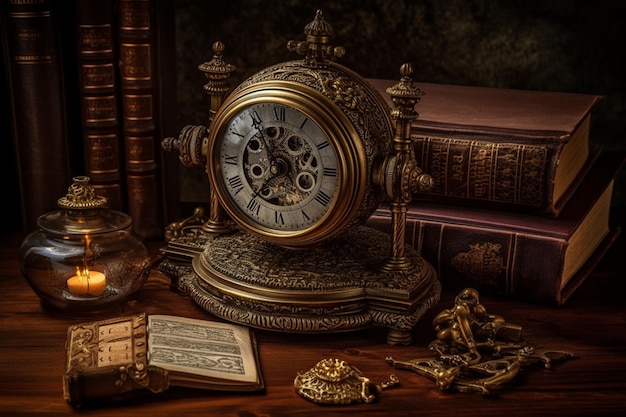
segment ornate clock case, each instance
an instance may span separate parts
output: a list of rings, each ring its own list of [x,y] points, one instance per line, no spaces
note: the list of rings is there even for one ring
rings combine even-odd
[[[395,106],[391,111],[383,98],[361,76],[330,59],[344,55],[344,48],[329,46],[332,28],[318,11],[314,20],[305,27],[306,41],[290,41],[287,47],[305,58],[277,64],[259,71],[229,93],[228,76],[236,69],[222,59],[224,46],[220,41],[213,44],[214,59],[199,66],[209,81],[203,88],[211,96],[210,126],[186,126],[177,138],[165,138],[162,145],[165,150],[177,151],[183,164],[204,166],[209,180],[211,199],[208,217],[200,207],[190,218],[168,225],[166,259],[159,268],[176,279],[178,288],[189,295],[202,308],[224,319],[263,329],[306,333],[347,331],[373,326],[387,326],[389,344],[410,344],[412,327],[439,298],[440,286],[432,266],[404,243],[406,206],[414,193],[428,188],[433,180],[416,165],[409,136],[410,122],[417,117],[414,107],[423,93],[410,82],[411,65],[402,65],[400,82],[387,90]],[[362,225],[385,199],[393,210],[389,234]]]

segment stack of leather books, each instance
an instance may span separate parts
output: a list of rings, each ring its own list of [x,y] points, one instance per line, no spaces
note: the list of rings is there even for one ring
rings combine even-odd
[[[532,301],[563,304],[590,273],[615,240],[620,230],[609,226],[614,179],[624,160],[624,154],[595,149],[590,140],[592,117],[602,96],[418,83],[424,94],[416,108],[419,114],[411,129],[418,165],[433,178],[433,186],[429,191],[416,194],[408,207],[406,238],[436,269],[443,286],[455,290],[470,286],[482,292]],[[379,228],[389,227],[390,211],[382,205],[368,221],[369,225]],[[375,79],[369,81],[386,97],[385,90],[395,82]]]

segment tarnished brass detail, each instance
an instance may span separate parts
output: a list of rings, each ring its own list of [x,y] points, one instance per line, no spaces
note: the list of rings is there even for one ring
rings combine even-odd
[[[132,340],[122,343],[133,343],[127,350],[126,354],[122,357],[114,354],[110,356],[114,362],[108,366],[114,367],[117,379],[112,383],[117,386],[122,386],[126,385],[147,388],[156,392],[163,391],[167,387],[159,384],[151,384],[148,366],[147,346],[145,332],[146,325],[145,316],[135,316],[128,324],[132,327],[134,335]],[[71,339],[68,344],[68,355],[66,369],[71,369],[76,371],[88,373],[98,366],[102,366],[99,357],[114,341],[98,335],[99,323],[95,322],[76,324],[70,328]]]
[[[441,288],[433,268],[411,247],[407,253],[414,265],[412,269],[392,272],[382,272],[376,267],[384,260],[389,242],[389,235],[374,229],[359,227],[341,239],[332,240],[327,246],[305,251],[285,251],[242,232],[226,235],[216,235],[197,246],[195,257],[191,244],[211,235],[202,234],[187,241],[176,239],[168,248],[170,262],[162,262],[159,270],[177,278],[179,291],[187,294],[202,308],[219,317],[262,329],[300,333],[322,333],[347,331],[379,326],[388,328],[387,343],[394,345],[411,344],[411,331],[427,310],[438,302]],[[192,259],[193,266],[181,267],[177,259]]]
[[[219,108],[223,99],[230,90],[228,80],[231,74],[236,70],[235,66],[224,61],[223,54],[225,47],[223,43],[218,41],[212,45],[213,55],[212,59],[199,65],[198,69],[205,74],[208,81],[203,88],[206,93],[211,97],[210,121]]]
[[[312,368],[305,372],[298,373],[294,381],[294,387],[297,393],[306,399],[321,404],[346,405],[356,403],[371,403],[377,400],[377,396],[384,390],[398,385],[400,380],[394,375],[390,375],[389,380],[379,384],[374,384],[368,378],[364,377],[360,370],[353,366],[348,365],[345,361],[337,359],[323,359]]]
[[[459,293],[452,308],[443,310],[432,321],[438,338],[429,344],[429,349],[435,353],[435,358],[421,358],[404,361],[398,361],[389,356],[386,361],[395,368],[412,370],[418,374],[433,379],[440,390],[455,390],[461,392],[471,392],[489,395],[502,388],[504,384],[513,380],[524,367],[539,364],[550,369],[553,362],[571,359],[575,356],[569,352],[554,350],[536,350],[523,339],[521,333],[521,326],[506,322],[503,317],[489,314],[479,300],[479,294],[475,289],[467,288]]]
[[[328,43],[332,30],[319,11],[314,21],[304,28],[307,36],[305,52],[307,59],[280,63],[261,70],[240,84],[225,98],[221,85],[233,68],[222,60],[223,44],[215,43],[213,60],[200,66],[210,80],[212,88],[204,87],[212,99],[210,125],[208,129],[201,126],[186,126],[177,138],[165,138],[162,143],[164,150],[180,152],[181,162],[186,165],[205,165],[211,187],[209,220],[204,226],[207,231],[221,233],[232,231],[223,225],[226,215],[249,233],[254,234],[281,246],[302,247],[317,244],[347,229],[363,223],[385,198],[384,190],[372,184],[372,167],[391,153],[390,140],[393,135],[392,124],[385,100],[358,74],[327,59],[331,55],[339,55],[341,49],[330,47]],[[289,106],[301,112],[321,127],[336,153],[339,164],[336,175],[340,182],[337,193],[343,198],[332,201],[328,216],[309,229],[295,232],[261,227],[250,220],[245,209],[229,200],[223,188],[228,186],[220,176],[219,149],[227,126],[240,110],[260,102]]]
[[[423,173],[416,161],[410,136],[411,123],[419,116],[413,107],[419,102],[423,92],[412,83],[411,76],[413,69],[410,64],[403,64],[400,69],[401,78],[399,83],[387,89],[386,92],[390,95],[395,107],[391,112],[391,117],[395,124],[395,134],[391,142],[395,153],[384,161],[384,168],[378,170],[380,177],[374,178],[385,191],[390,204],[392,228],[392,236],[389,259],[382,265],[382,269],[388,271],[410,268],[410,262],[405,255],[405,238],[407,205],[411,202],[413,194],[421,191],[425,191],[432,187],[433,181],[430,175]]]
[[[218,41],[213,44],[212,49],[214,54],[212,59],[199,65],[198,69],[205,74],[208,81],[203,88],[210,97],[209,126],[212,122],[214,117],[230,89],[228,82],[231,73],[237,70],[235,66],[224,61],[223,56],[224,44]],[[177,151],[181,162],[186,166],[206,164],[208,129],[201,125],[196,126],[188,125],[183,128],[178,138],[169,137],[162,140],[162,149],[170,152]],[[222,206],[220,206],[215,190],[211,188],[209,192],[210,204],[210,212],[209,217],[203,226],[204,230],[211,233],[229,233],[234,230],[227,224]]]
[[[306,58],[275,64],[256,72],[225,96],[225,83],[233,67],[222,60],[223,44],[215,42],[213,60],[200,66],[210,80],[204,90],[212,97],[210,127],[186,126],[177,138],[165,138],[162,148],[179,152],[182,163],[205,166],[211,193],[209,220],[198,226],[198,215],[168,227],[167,261],[161,267],[177,279],[177,287],[207,311],[228,320],[270,330],[305,332],[345,331],[376,325],[389,327],[387,341],[391,344],[410,344],[411,330],[426,310],[439,300],[441,288],[433,268],[412,248],[404,247],[405,206],[414,191],[428,187],[428,176],[422,173],[413,156],[409,128],[417,114],[413,108],[421,96],[410,81],[411,66],[402,66],[400,83],[389,91],[397,108],[392,113],[383,97],[361,76],[331,59],[344,55],[344,48],[329,45],[333,31],[319,10],[314,20],[305,26],[306,41],[290,41],[286,47]],[[392,236],[362,226],[385,199],[390,199],[396,211]],[[287,146],[301,141],[302,155]],[[299,184],[295,179],[309,179]]]
[[[384,198],[381,191],[370,184],[368,173],[376,160],[389,154],[389,145],[376,139],[380,137],[387,137],[391,134],[389,121],[384,118],[388,114],[375,97],[364,85],[345,77],[346,73],[339,67],[312,72],[302,67],[302,63],[293,61],[262,72],[252,77],[255,81],[237,89],[225,102],[221,112],[215,118],[216,126],[210,135],[207,151],[208,155],[207,170],[212,188],[220,191],[218,197],[228,215],[246,231],[280,246],[291,247],[304,247],[316,245],[348,229],[363,223],[373,212]],[[325,217],[307,229],[297,230],[284,230],[260,227],[249,219],[247,209],[231,202],[226,189],[230,186],[221,179],[219,170],[210,168],[220,165],[219,138],[226,125],[225,121],[231,119],[241,109],[253,103],[266,102],[269,97],[311,116],[324,130],[340,164],[337,170],[338,185],[337,196],[342,196],[329,203],[333,206]],[[319,92],[306,87],[320,88]],[[329,99],[338,104],[333,105]]]
[[[107,206],[108,202],[106,198],[95,193],[95,189],[91,186],[89,177],[85,176],[78,176],[73,178],[73,183],[68,188],[66,196],[59,198],[57,202],[58,206],[63,209],[75,210],[92,209],[103,208]]]
[[[197,207],[194,211],[192,215],[186,218],[181,221],[174,222],[168,225],[166,228],[164,236],[165,241],[168,242],[185,236],[187,231],[191,231],[197,227],[203,225],[207,220],[207,218],[202,207]]]
[[[332,26],[325,21],[321,10],[317,10],[314,20],[305,26],[304,31],[306,35],[306,41],[297,41],[293,40],[289,41],[287,46],[290,51],[294,51],[301,55],[305,55],[306,59],[306,65],[312,67],[322,67],[326,65],[330,56],[341,57],[345,55],[345,50],[342,46],[332,47],[329,43],[333,33]]]
[[[162,144],[162,148],[167,152],[179,152],[179,161],[185,166],[202,165],[206,163],[206,140],[208,136],[208,130],[205,126],[199,125],[186,125],[181,131],[178,138],[170,137],[163,139]]]
[[[212,125],[214,117],[217,113],[230,89],[228,82],[231,73],[237,70],[235,66],[223,60],[224,43],[220,42],[213,43],[213,50],[214,54],[212,60],[199,65],[198,69],[204,73],[208,81],[204,86],[204,90],[210,97],[210,103],[209,126]],[[234,231],[227,223],[224,211],[218,200],[217,194],[214,188],[209,188],[209,207],[210,205],[209,219],[203,224],[203,229],[208,232],[222,234]],[[207,136],[203,136],[203,145],[204,155],[206,156],[206,142]],[[206,164],[206,158],[201,162]]]

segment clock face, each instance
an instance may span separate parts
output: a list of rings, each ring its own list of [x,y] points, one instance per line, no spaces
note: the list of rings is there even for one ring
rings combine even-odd
[[[296,232],[309,229],[323,220],[335,203],[340,185],[340,174],[336,150],[328,135],[310,115],[288,104],[260,101],[242,107],[227,120],[222,129],[222,133],[217,149],[220,169],[216,179],[236,216],[245,217],[244,222],[275,232]]]
[[[368,130],[357,131],[357,122],[365,118],[362,112],[349,112],[339,106],[333,99],[309,86],[289,80],[269,80],[250,83],[239,88],[226,99],[213,118],[206,143],[207,171],[213,193],[220,207],[241,229],[262,239],[284,247],[303,248],[321,243],[337,235],[366,218],[378,204],[377,193],[370,184],[370,168],[379,148],[371,145],[362,139],[363,133],[376,132],[376,123],[367,124]],[[372,111],[365,116],[380,114]]]

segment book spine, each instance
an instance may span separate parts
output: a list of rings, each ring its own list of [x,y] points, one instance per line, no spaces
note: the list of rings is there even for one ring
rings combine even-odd
[[[472,287],[486,294],[550,303],[562,303],[561,290],[561,280],[567,243],[562,239],[509,231],[500,229],[496,230],[451,223],[446,223],[407,217],[406,241],[415,247],[418,251],[436,270],[440,281],[445,288],[456,290]],[[378,212],[369,218],[366,224],[371,227],[386,231],[390,226],[390,216]]]
[[[166,370],[149,365],[148,351],[147,314],[143,313],[135,316],[109,319],[72,325],[68,328],[66,343],[66,366],[63,378],[63,396],[72,406],[79,406],[97,400],[110,400],[140,391],[162,392],[169,387],[169,374]]]
[[[2,0],[2,24],[5,42],[4,48],[11,108],[13,142],[16,158],[21,202],[22,226],[25,232],[36,230],[38,217],[47,212],[58,209],[57,200],[66,194],[71,177],[70,160],[68,144],[69,140],[63,67],[58,17],[50,1],[20,1]]]
[[[116,210],[125,210],[122,180],[121,131],[119,108],[119,94],[117,76],[117,60],[115,48],[114,7],[111,1],[76,1],[78,60],[82,123],[86,173],[91,179],[91,183],[98,194],[107,198],[110,208]]]
[[[109,403],[116,400],[120,401],[135,397],[139,397],[162,392],[170,387],[169,374],[165,369],[149,366],[143,369],[137,369],[135,364],[130,363],[127,365],[115,367],[110,366],[94,371],[70,370],[63,375],[63,398],[74,407],[79,407],[99,402]]]
[[[554,182],[550,180],[555,175],[558,152],[558,147],[517,143],[514,138],[504,144],[485,140],[468,139],[460,137],[441,137],[417,133],[414,125],[412,134],[418,166],[433,177],[433,186],[429,191],[416,195],[416,199],[425,199],[435,201],[472,201],[500,208],[517,208],[524,207],[548,214],[551,210]]]
[[[153,23],[155,4],[154,0],[118,0],[118,35],[120,78],[122,101],[123,132],[125,153],[126,183],[129,213],[133,219],[133,230],[143,238],[157,238],[162,236],[163,230],[161,191],[156,147],[161,138],[157,110],[159,103],[159,96],[156,77],[156,30]]]

